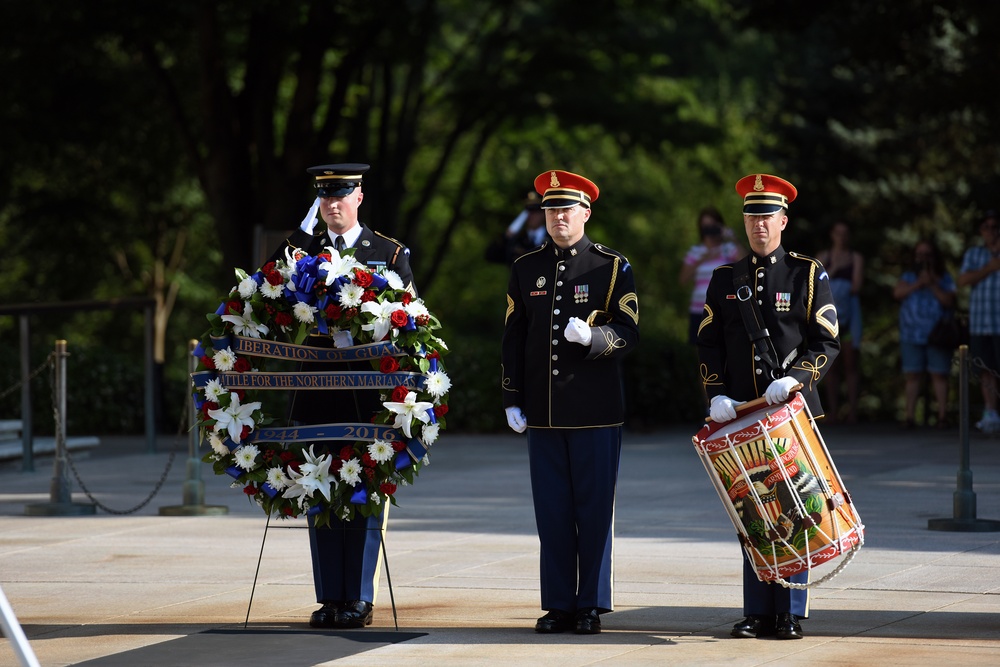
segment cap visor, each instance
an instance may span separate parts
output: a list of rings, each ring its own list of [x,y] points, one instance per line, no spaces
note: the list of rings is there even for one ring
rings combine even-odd
[[[743,213],[751,215],[765,215],[772,214],[783,209],[783,207],[773,204],[746,204],[743,208]]]
[[[317,188],[317,193],[319,197],[343,197],[352,193],[355,188],[356,187],[353,186],[349,187],[339,187]]]

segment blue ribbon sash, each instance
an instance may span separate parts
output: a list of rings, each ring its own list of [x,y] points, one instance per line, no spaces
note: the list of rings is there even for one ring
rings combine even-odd
[[[406,356],[408,352],[397,347],[392,342],[385,341],[343,348],[329,348],[309,346],[233,335],[226,341],[234,353],[249,356],[312,362],[345,362],[363,360],[379,359],[384,356]]]
[[[319,371],[317,372],[248,372],[244,373],[226,372],[217,374],[222,387],[237,389],[270,390],[336,390],[393,389],[398,386],[403,386],[413,390],[421,389],[426,379],[423,374],[412,372],[383,373],[379,371],[355,371],[351,372]]]
[[[274,428],[270,427],[260,428],[250,433],[246,442],[273,442],[292,443],[322,441],[361,441],[372,442],[379,440],[390,442],[400,439],[401,433],[389,425],[375,425],[368,423],[338,423]]]

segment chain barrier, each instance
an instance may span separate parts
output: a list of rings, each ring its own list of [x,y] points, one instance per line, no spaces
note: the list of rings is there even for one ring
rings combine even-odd
[[[55,352],[50,352],[47,358],[35,369],[30,373],[27,379],[29,384],[36,377],[48,366],[51,364],[54,370]],[[13,385],[2,392],[0,392],[0,400],[2,400],[15,391],[23,387],[24,381],[20,380]]]
[[[969,384],[976,383],[982,389],[984,385],[981,380],[981,374],[986,373],[992,375],[994,380],[991,390],[1000,399],[1000,373],[993,369],[988,367],[981,357],[974,357],[968,353],[966,362],[970,369],[969,378]],[[982,433],[990,435],[997,435],[1000,431],[992,429],[983,430],[979,429]],[[959,355],[955,355],[953,362],[958,367],[961,363],[961,359]],[[974,423],[978,430],[979,421]],[[970,372],[976,368],[979,372]]]
[[[64,448],[66,459],[73,474],[82,491],[93,504],[109,514],[118,515],[126,515],[134,513],[142,509],[154,498],[164,485],[171,469],[176,456],[178,440],[184,431],[185,417],[183,411],[178,426],[178,432],[174,440],[174,446],[170,453],[163,473],[148,496],[138,504],[130,509],[120,510],[109,507],[96,498],[83,481],[75,465],[68,448]],[[53,414],[57,434],[60,431],[59,412],[57,402],[55,374],[56,370],[56,364],[52,363],[51,393]],[[61,432],[65,434],[65,429]],[[54,352],[51,357],[55,356]]]

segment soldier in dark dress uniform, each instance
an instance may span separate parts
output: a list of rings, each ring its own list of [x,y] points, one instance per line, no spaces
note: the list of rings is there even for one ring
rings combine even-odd
[[[309,531],[316,596],[322,607],[311,614],[310,626],[326,628],[362,628],[371,623],[373,606],[377,590],[381,552],[381,534],[387,525],[388,505],[380,515],[360,516],[346,523],[331,516],[331,526],[318,528],[309,520]],[[406,288],[415,294],[408,249],[397,241],[372,230],[358,221],[358,209],[363,199],[362,180],[369,164],[333,164],[309,168],[317,193],[317,201],[300,226],[272,256],[272,260],[283,256],[288,248],[300,248],[314,256],[330,246],[338,250],[354,248],[356,261],[373,268],[387,268],[397,272]],[[298,424],[337,423],[369,423],[374,413],[382,408],[378,390],[297,391],[293,398],[289,417]],[[320,347],[332,347],[335,343],[330,336],[313,333],[305,344]],[[372,370],[366,361],[338,365],[335,370]],[[333,366],[321,364],[302,364],[302,371],[332,370]],[[317,208],[327,228],[314,234]]]
[[[744,221],[751,251],[747,258],[716,268],[708,288],[703,318],[698,333],[701,376],[711,402],[710,415],[715,422],[726,422],[736,417],[735,407],[740,403],[764,396],[769,404],[786,401],[793,386],[800,384],[814,418],[822,416],[817,385],[839,352],[839,323],[826,272],[817,260],[783,250],[780,234],[787,224],[787,206],[798,194],[794,186],[783,179],[764,174],[752,174],[741,179],[735,188],[744,199]],[[744,552],[744,617],[732,630],[733,637],[756,637],[774,635],[785,640],[802,638],[800,620],[808,616],[808,591],[759,581]],[[741,301],[753,300],[757,308],[756,332],[749,332],[741,307]],[[807,572],[789,578],[792,583],[806,583],[809,577]],[[768,335],[774,351],[765,350]],[[751,335],[764,347],[755,347]]]
[[[638,344],[638,305],[632,269],[624,255],[590,240],[584,233],[584,225],[591,215],[591,203],[599,197],[598,187],[584,177],[564,171],[548,171],[535,178],[535,188],[541,196],[550,240],[516,259],[511,269],[502,350],[503,399],[509,425],[518,433],[528,430],[530,476],[540,548],[541,608],[549,613],[537,620],[535,631],[545,633],[572,631],[581,634],[596,634],[602,629],[599,614],[613,610],[612,552],[614,503],[624,415],[621,359]]]

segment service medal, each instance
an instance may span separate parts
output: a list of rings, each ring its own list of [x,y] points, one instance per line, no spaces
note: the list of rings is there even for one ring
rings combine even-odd
[[[790,302],[791,294],[780,292],[776,293],[775,308],[777,312],[790,312]]]
[[[574,286],[574,301],[578,304],[587,302],[589,298],[589,287],[588,283],[583,285],[578,285]]]

